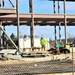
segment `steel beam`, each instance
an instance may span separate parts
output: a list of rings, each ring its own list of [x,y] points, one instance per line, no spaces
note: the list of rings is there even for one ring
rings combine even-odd
[[[9,0],[10,4],[11,2],[12,7],[16,8],[15,7],[15,6],[12,1],[13,0]]]
[[[1,6],[1,0],[0,1],[0,8]]]
[[[72,75],[74,75],[74,47],[72,47]]]
[[[56,26],[55,24],[54,28],[55,40],[55,46],[57,42],[56,31]],[[56,13],[55,6],[55,0],[53,0],[54,11],[54,15]]]
[[[58,0],[58,14],[60,14],[60,1]]]
[[[66,0],[67,1],[71,2],[75,2],[75,0]],[[49,0],[49,1],[53,1],[55,0]],[[64,0],[60,0],[59,1],[63,1],[64,1]],[[56,0],[54,1],[58,1],[58,0]]]
[[[66,14],[66,0],[64,0],[64,22],[65,26],[64,27],[64,31],[65,33],[64,32],[65,38],[65,44],[67,44],[67,25]]]
[[[0,8],[0,14],[15,14],[16,13],[16,9],[14,8]]]
[[[29,0],[29,5],[31,16],[31,22],[30,31],[31,35],[30,33],[31,37],[31,47],[33,51],[34,43],[34,21],[33,8],[33,0]]]
[[[2,44],[1,37],[1,28],[0,29],[0,48]],[[2,26],[2,22],[0,22],[0,27]]]
[[[19,24],[20,26],[19,21],[19,16],[18,5],[18,3],[19,5],[18,0],[16,0],[16,9],[17,21],[17,32],[18,44],[18,52],[20,52],[20,35]]]
[[[3,45],[5,48],[6,44],[6,36],[4,32],[3,33]],[[5,26],[3,26],[3,30],[5,31]]]
[[[60,25],[64,26],[65,25],[64,22],[64,14],[34,14],[34,20],[35,18],[34,25],[44,26],[48,25],[53,26],[57,25],[55,26],[58,26],[60,21],[61,22],[63,23]],[[17,26],[17,24],[15,21],[13,24],[13,20],[16,20],[16,14],[12,14],[10,15],[6,15],[0,16],[0,20],[2,20],[2,24],[5,25],[10,25]],[[26,25],[30,26],[31,22],[31,17],[32,19],[31,14],[26,14],[22,13],[22,15],[20,12],[19,16],[20,20],[20,25],[24,25],[28,26]],[[73,14],[66,14],[67,19],[66,23],[67,21],[67,26],[75,26],[75,15]],[[46,22],[43,22],[44,21]]]
[[[61,35],[60,30],[61,32],[61,28],[60,25],[61,27],[61,22],[59,22],[59,43],[61,43]]]
[[[4,0],[0,0],[0,7],[4,7]]]
[[[2,6],[3,8],[5,4],[4,0],[2,0]]]
[[[61,43],[61,35],[60,33],[61,29],[61,22],[59,22],[59,43]],[[58,14],[60,14],[60,1],[58,0]]]

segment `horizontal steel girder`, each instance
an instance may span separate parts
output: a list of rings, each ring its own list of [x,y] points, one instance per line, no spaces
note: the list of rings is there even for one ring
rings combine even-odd
[[[61,25],[64,25],[64,14],[34,14],[34,25],[38,25],[42,26],[51,25],[51,26],[55,25],[59,25],[59,22],[61,22]],[[1,20],[3,25],[17,25],[17,21],[16,23],[17,18],[16,14],[9,14],[11,15],[6,15],[0,16],[0,20]],[[19,14],[20,21],[20,25],[31,25],[31,14],[26,14],[20,13],[22,14]],[[71,26],[74,25],[75,25],[75,15],[73,14],[68,14],[66,15],[67,21],[67,25]]]

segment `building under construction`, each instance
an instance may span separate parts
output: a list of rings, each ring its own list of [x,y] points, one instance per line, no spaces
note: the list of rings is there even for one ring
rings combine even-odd
[[[66,26],[75,25],[75,19],[74,21],[75,17],[74,17],[75,15],[71,14],[66,14],[66,1],[70,1],[74,2],[74,0],[47,0],[49,1],[53,1],[53,7],[54,13],[52,14],[36,14],[32,11],[34,10],[33,7],[33,1],[35,0],[29,0],[29,13],[25,14],[26,13],[22,13],[20,14],[18,10],[18,2],[19,4],[18,0],[16,0],[16,5],[13,4],[12,0],[8,0],[12,6],[12,8],[5,8],[4,6],[5,2],[4,0],[0,0],[0,29],[1,27],[0,32],[0,41],[1,39],[1,30],[3,31],[5,35],[3,36],[5,37],[7,36],[16,48],[19,50],[20,49],[19,46],[19,41],[20,37],[19,28],[20,25],[26,25],[30,26],[30,30],[31,42],[31,48],[35,47],[34,46],[34,27],[35,25],[44,26],[48,25],[53,26],[55,27],[54,29],[55,33],[55,45],[57,41],[56,42],[57,38],[56,33],[56,26],[58,25],[59,27],[59,39],[61,42],[61,36],[60,32],[61,28],[60,27],[61,25],[64,26],[65,34],[64,33],[65,37],[65,45],[67,42],[67,38],[66,33],[67,35]],[[18,42],[18,48],[13,41],[12,41],[10,37],[8,37],[8,35],[7,35],[5,30],[5,26],[6,26],[9,25],[17,26],[17,30]],[[64,13],[65,14],[60,14],[60,1],[63,1],[64,7],[64,11],[63,9]],[[58,2],[57,7],[58,5],[58,14],[56,14],[56,6],[55,2],[57,1]],[[3,45],[5,44],[5,40],[3,40]],[[2,27],[3,25],[3,29]]]
[[[34,10],[33,4],[34,6],[33,1],[35,0],[31,0],[27,1],[29,2],[29,13],[20,13],[19,10],[19,0],[15,0],[15,2],[16,4],[13,3],[13,0],[8,0],[9,2],[12,6],[12,8],[6,8],[5,5],[5,1],[7,0],[0,0],[0,47],[2,44],[1,40],[3,41],[3,44],[5,47],[6,43],[5,37],[8,37],[10,41],[15,47],[18,52],[20,52],[20,33],[19,26],[24,25],[30,26],[30,33],[31,45],[31,49],[34,49],[34,26],[38,25],[41,26],[45,26],[49,25],[50,26],[54,26],[55,43],[56,45],[57,41],[56,30],[56,26],[59,26],[59,41],[61,42],[61,35],[60,33],[61,29],[60,27],[63,26],[64,26],[65,43],[66,45],[67,41],[67,32],[66,27],[69,26],[74,26],[75,24],[75,14],[66,14],[66,2],[74,2],[75,0],[45,0],[48,1],[52,1],[53,3],[53,9],[54,13],[52,14],[36,14],[32,11]],[[66,54],[61,56],[55,56],[50,55],[50,57],[44,58],[36,58],[38,59],[37,62],[35,58],[31,59],[25,58],[25,62],[24,60],[19,61],[18,65],[17,63],[8,64],[3,61],[1,65],[0,63],[0,75],[37,75],[44,74],[44,75],[48,74],[61,73],[61,74],[62,75],[62,73],[66,73],[67,72],[71,73],[72,71],[72,75],[74,75],[75,70],[74,65],[75,67],[75,63],[73,63],[74,60],[72,59],[75,59],[73,53],[73,47],[72,50],[72,55],[68,56]],[[18,46],[14,43],[12,39],[7,35],[5,28],[5,26],[11,26],[9,25],[17,26],[17,32],[18,42]],[[63,8],[64,10],[63,9],[64,14],[60,14],[60,6],[61,8],[60,3],[62,1],[64,6]],[[58,12],[56,15],[56,7],[57,5],[58,7]],[[18,57],[15,55],[13,55],[14,60],[16,58]],[[1,38],[2,34],[1,32],[3,31],[3,37],[2,37]],[[52,56],[53,58],[53,62],[52,60],[50,62],[50,59],[52,59]],[[65,59],[69,58],[72,60],[67,60]],[[30,62],[29,64],[30,59],[32,61],[33,59],[33,62]],[[42,59],[44,59],[47,61],[42,61]],[[56,6],[56,3],[55,2],[58,2]],[[42,1],[44,0],[40,0],[38,1]],[[8,56],[11,57],[11,55]],[[56,59],[59,58],[59,60]],[[62,58],[64,59],[61,59]],[[63,61],[60,61],[61,60]],[[3,40],[2,39],[3,38]]]

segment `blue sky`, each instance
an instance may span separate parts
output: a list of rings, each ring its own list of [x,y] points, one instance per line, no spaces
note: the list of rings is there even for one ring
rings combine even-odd
[[[42,0],[34,0],[34,13],[42,14],[40,13],[47,14],[53,14],[53,2],[52,1]],[[34,29],[34,35],[40,36],[41,37],[42,36],[47,37],[51,37],[49,38],[54,39],[54,26],[35,26]],[[28,1],[30,0],[19,0],[19,12],[22,13],[29,13],[29,5]],[[75,7],[74,9],[75,5],[75,1],[74,3],[72,2],[66,2],[66,13],[69,14],[75,14]],[[12,32],[13,33],[16,35],[17,35],[17,29],[16,31],[17,27],[15,26],[7,26],[6,29],[7,34],[10,36]],[[20,27],[21,35],[27,34],[25,35],[30,35],[30,27],[26,26],[22,26]],[[68,28],[67,26],[67,36],[70,37],[74,37],[75,36],[74,31],[75,33],[75,28],[74,30],[75,27],[73,27],[69,26]],[[63,11],[63,2],[60,2],[60,14],[61,14],[65,13]],[[8,0],[5,0],[5,7],[11,7],[10,2],[9,4]],[[61,37],[64,38],[64,28],[62,25],[61,30]],[[59,33],[58,30],[58,26],[57,29],[57,39],[59,37],[58,34]],[[56,6],[56,15],[58,11],[57,8],[58,6]],[[15,1],[17,0],[12,0],[15,5]],[[57,1],[56,4],[57,5]]]

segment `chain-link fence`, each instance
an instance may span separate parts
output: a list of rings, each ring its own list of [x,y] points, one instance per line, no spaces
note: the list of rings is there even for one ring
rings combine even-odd
[[[5,61],[4,60],[0,60],[0,75],[38,75],[45,74],[43,75],[49,74],[53,74],[60,73],[62,75],[62,73],[72,73],[69,75],[73,74],[71,75],[74,75],[75,67],[75,65],[74,60],[75,62],[74,57],[75,57],[74,48],[71,48],[71,53],[65,54],[61,54],[57,55],[49,54],[47,56],[33,57],[22,57],[22,59],[16,60],[11,60],[9,59]]]

